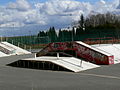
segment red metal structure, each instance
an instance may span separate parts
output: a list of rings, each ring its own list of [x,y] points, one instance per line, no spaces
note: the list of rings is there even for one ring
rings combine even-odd
[[[97,49],[86,44],[82,42],[59,42],[57,43],[50,43],[47,47],[43,48],[39,53],[37,53],[38,58],[40,56],[46,55],[48,52],[64,52],[69,54],[73,54],[69,52],[74,51],[75,55],[79,58],[83,58],[84,60],[98,64],[103,64],[107,65],[110,64],[114,64],[114,56],[103,51]]]

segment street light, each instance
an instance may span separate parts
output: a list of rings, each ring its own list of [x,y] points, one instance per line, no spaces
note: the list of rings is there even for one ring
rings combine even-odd
[[[76,33],[76,29],[78,28],[74,27],[73,28],[74,31],[72,31],[72,41],[74,41],[74,34],[73,33],[77,34]]]

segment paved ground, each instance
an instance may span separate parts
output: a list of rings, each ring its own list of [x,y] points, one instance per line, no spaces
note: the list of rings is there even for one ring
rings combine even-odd
[[[11,56],[9,57],[0,58],[0,90],[119,90],[120,86],[120,64],[113,65],[107,66],[102,66],[102,67],[78,73],[66,72],[51,71],[39,70],[28,69],[18,68],[7,66],[5,65],[8,64],[11,62],[13,62],[23,58],[33,57],[34,56],[33,54],[31,55]]]

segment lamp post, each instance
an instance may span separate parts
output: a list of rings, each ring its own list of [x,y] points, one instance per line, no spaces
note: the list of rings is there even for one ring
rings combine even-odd
[[[77,29],[74,25],[72,31],[71,29],[72,35],[72,43],[74,40],[74,32],[76,35],[76,29]]]

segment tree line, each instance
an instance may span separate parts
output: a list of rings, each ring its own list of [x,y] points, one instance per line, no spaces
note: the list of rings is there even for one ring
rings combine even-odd
[[[79,40],[83,41],[89,38],[97,38],[110,37],[119,38],[120,34],[120,18],[119,20],[120,16],[118,15],[113,14],[109,13],[104,14],[91,15],[88,17],[84,18],[84,16],[82,15],[80,16],[80,20],[78,20],[78,22],[74,24],[73,25],[72,29],[68,27],[67,29],[62,29],[56,30],[55,27],[50,27],[49,30],[45,31],[40,31],[37,36],[36,42],[41,43],[59,42],[72,41],[79,41]]]

